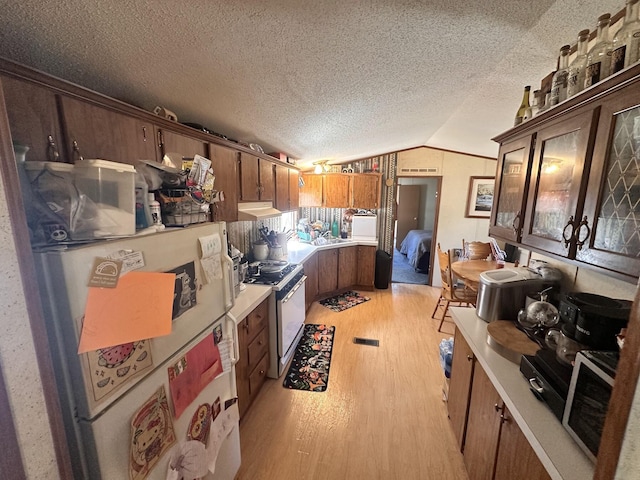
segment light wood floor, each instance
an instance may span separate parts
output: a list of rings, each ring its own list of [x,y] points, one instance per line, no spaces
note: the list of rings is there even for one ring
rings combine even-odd
[[[424,285],[392,284],[389,289],[362,293],[371,297],[370,301],[337,314],[315,302],[308,312],[307,323],[323,323],[336,326],[328,388],[324,393],[290,390],[282,387],[282,380],[269,380],[241,423],[242,465],[236,480],[308,480],[369,479],[392,480],[467,479],[462,457],[457,449],[442,397],[443,373],[439,361],[439,342],[453,333],[453,323],[445,321],[443,335],[437,332],[437,321],[429,318],[440,290]],[[380,347],[357,345],[352,342],[354,336],[379,339]]]

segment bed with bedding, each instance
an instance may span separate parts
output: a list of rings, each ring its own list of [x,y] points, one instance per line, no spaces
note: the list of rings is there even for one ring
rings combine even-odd
[[[430,255],[432,239],[432,230],[410,230],[402,242],[400,248],[400,253],[406,255],[411,266],[417,271],[429,272]]]

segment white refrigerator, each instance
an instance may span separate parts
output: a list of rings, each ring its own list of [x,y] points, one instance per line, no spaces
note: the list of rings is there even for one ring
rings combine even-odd
[[[207,465],[204,479],[232,480],[240,466],[240,449],[234,365],[238,357],[236,322],[228,313],[234,304],[232,261],[227,252],[226,223],[218,222],[195,225],[144,236],[103,241],[82,246],[60,247],[34,252],[62,410],[75,476],[84,479],[159,479],[188,477],[187,471]],[[125,343],[78,354],[78,348],[88,299],[91,295],[104,293],[88,283],[97,274],[116,276],[121,283],[128,272],[175,273],[170,334]],[[118,297],[119,311],[131,304],[133,321],[152,322],[143,299],[158,299],[152,282],[136,288],[135,300]],[[113,321],[109,308],[117,309],[114,301],[98,312],[101,323]],[[200,437],[193,432],[206,428],[209,434],[203,447],[189,450]]]

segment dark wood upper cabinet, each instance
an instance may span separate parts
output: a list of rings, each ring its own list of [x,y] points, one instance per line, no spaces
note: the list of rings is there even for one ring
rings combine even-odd
[[[286,211],[290,210],[290,193],[289,170],[286,166],[274,164],[275,174],[275,208],[282,211]]]
[[[214,221],[225,221],[230,222],[237,221],[238,217],[237,205],[238,201],[238,152],[233,149],[213,144],[209,144],[209,157],[211,161],[215,177],[214,190],[223,192],[224,201],[219,202],[212,204],[213,216]]]
[[[260,185],[260,200],[265,201],[275,201],[275,182],[274,163],[264,159],[258,159],[260,175],[259,173]]]
[[[596,141],[582,216],[576,232],[576,260],[590,264],[597,264],[614,271],[636,276],[640,271],[640,232],[638,228],[640,221],[640,133],[637,128],[640,123],[640,89],[636,88],[619,93],[602,103]]]
[[[569,260],[576,265],[587,265],[604,274],[636,284],[640,271],[640,235],[636,226],[640,223],[640,178],[639,174],[640,138],[637,127],[640,123],[640,64],[607,79],[495,138],[500,144],[496,176],[496,190],[490,224],[490,235],[531,250]]]
[[[381,174],[352,174],[352,195],[351,202],[349,206],[354,208],[371,209],[375,209],[380,208],[381,178]]]
[[[347,175],[329,173],[323,175],[323,206],[326,208],[346,208],[350,205],[351,191],[351,178]]]
[[[299,178],[299,173],[296,169],[289,168],[289,197],[290,201],[289,210],[297,210],[299,207],[299,197],[300,193]]]
[[[241,152],[240,157],[240,201],[275,201],[275,175],[273,167],[274,163],[245,152]]]
[[[260,177],[259,158],[245,152],[241,152],[239,161],[240,189],[240,200],[245,201],[260,201]]]
[[[155,160],[156,156],[154,144],[153,125],[133,117],[78,99],[61,95],[59,99],[66,141],[66,149],[74,163],[81,158],[88,159],[101,159],[135,165],[138,160]]]
[[[299,207],[319,207],[323,205],[323,176],[312,173],[302,173],[301,176],[304,184],[299,191]]]
[[[496,173],[495,194],[489,229],[490,234],[512,242],[517,242],[521,241],[528,187],[527,180],[531,162],[532,144],[535,140],[535,135],[530,134],[523,137],[501,144],[498,156],[498,168]]]
[[[12,142],[29,147],[26,157],[26,161],[58,161],[69,162],[63,146],[62,132],[58,113],[57,96],[52,90],[27,81],[20,80],[7,76],[0,76],[11,132]]]
[[[161,161],[165,156],[169,157],[177,168],[181,168],[182,164],[182,160],[192,160],[196,154],[208,158],[207,151],[207,143],[200,139],[173,132],[167,129],[156,128],[155,134],[157,142],[157,155]]]
[[[539,248],[562,256],[573,257],[576,247],[572,237],[581,212],[584,195],[584,179],[588,174],[591,157],[591,127],[597,119],[598,109],[592,109],[585,112],[555,122],[538,131],[534,153],[522,240],[524,244]]]

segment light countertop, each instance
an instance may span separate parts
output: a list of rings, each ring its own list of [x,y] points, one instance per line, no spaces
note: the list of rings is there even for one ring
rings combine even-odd
[[[246,284],[246,289],[241,292],[235,300],[235,304],[230,312],[237,322],[241,321],[265,299],[268,298],[273,290],[271,286],[252,284]]]
[[[503,357],[491,348],[487,342],[487,323],[478,317],[472,308],[454,307],[450,309],[456,325],[468,343],[481,366],[485,371],[525,436],[552,478],[560,480],[581,480],[593,477],[594,465],[578,446],[544,402],[536,399],[529,389],[528,383],[519,370],[519,366]]]
[[[335,242],[317,246],[309,243],[297,242],[289,242],[287,245],[287,261],[291,263],[302,263],[310,257],[317,251],[352,246],[378,246],[378,240],[368,240],[342,239]]]

